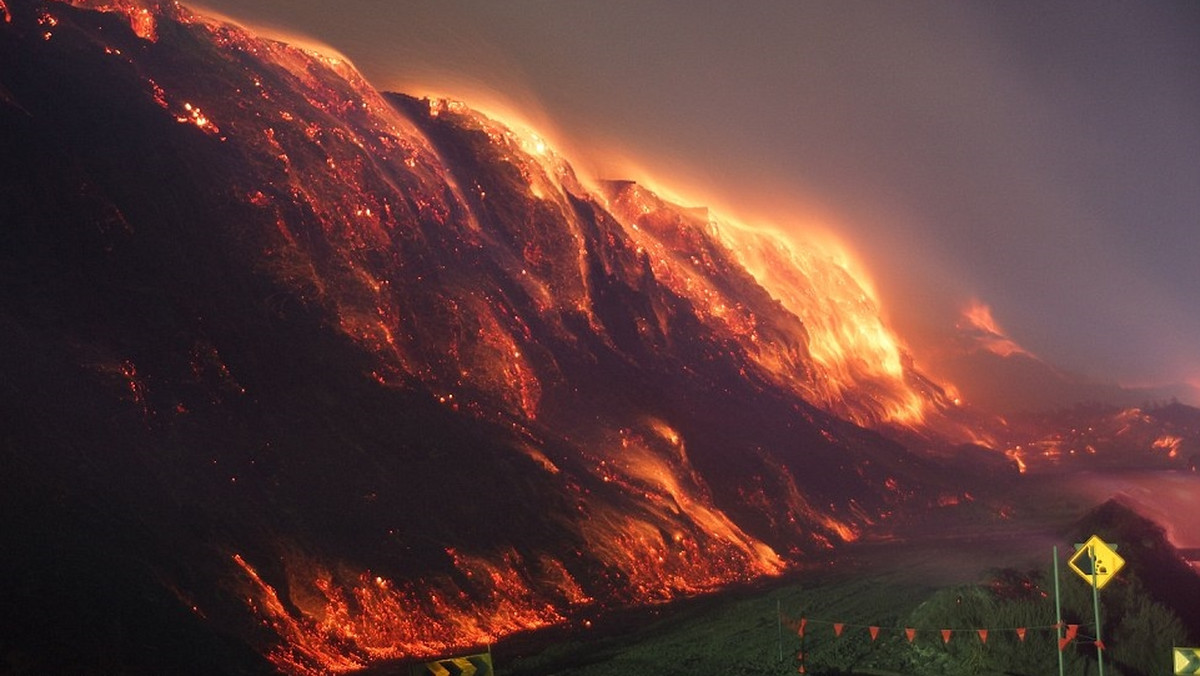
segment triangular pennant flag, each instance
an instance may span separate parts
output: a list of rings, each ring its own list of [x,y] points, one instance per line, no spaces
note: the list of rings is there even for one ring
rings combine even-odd
[[[986,644],[988,636],[988,629],[982,628],[977,630],[979,636],[982,643]]]
[[[1060,652],[1065,650],[1066,647],[1072,643],[1077,635],[1079,626],[1078,624],[1067,624],[1067,631],[1065,636],[1059,639],[1059,648]]]
[[[798,673],[803,674],[807,674],[806,669],[804,665],[800,665],[798,668]]]
[[[833,626],[834,632],[836,637],[840,637],[843,631],[844,627],[844,623],[834,623]]]
[[[868,628],[872,641],[875,641],[877,638],[880,630],[880,626],[869,626]]]
[[[807,621],[806,618],[802,617],[799,624],[798,629],[798,637],[804,637],[805,633],[805,629]]]
[[[1020,627],[1016,629],[1016,633],[1020,641],[1024,642],[1026,635],[1026,627]]]
[[[948,643],[950,639],[952,633],[952,629],[941,629],[941,633],[944,643]]]
[[[905,628],[905,632],[907,639],[910,643],[914,641],[916,633],[916,629],[911,627]]]
[[[1098,650],[1102,651],[1106,650],[1106,647],[1102,640],[1098,639],[1094,641],[1094,643]]]

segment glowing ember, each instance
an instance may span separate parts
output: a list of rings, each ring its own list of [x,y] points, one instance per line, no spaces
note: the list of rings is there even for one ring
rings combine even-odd
[[[143,8],[129,12],[131,28],[138,37],[152,42],[157,40],[157,28],[156,21],[152,13],[148,9]]]
[[[123,360],[115,369],[125,381],[125,385],[132,400],[141,411],[144,417],[152,416],[153,412],[147,397],[148,392],[144,377],[140,375],[136,366],[131,360]]]
[[[48,41],[53,37],[53,32],[48,29],[57,26],[58,22],[57,18],[47,12],[43,11],[39,13],[37,20],[38,24],[46,29],[42,33],[42,39]]]
[[[495,560],[451,550],[446,552],[467,583],[461,585],[448,579],[398,582],[365,571],[347,580],[322,567],[290,561],[287,606],[276,591],[243,557],[235,553],[232,558],[247,578],[249,603],[282,641],[268,656],[277,667],[289,674],[345,673],[359,669],[374,661],[412,657],[429,657],[494,641],[497,637],[561,622],[566,619],[531,586],[528,575],[536,569],[540,585],[554,589],[573,605],[591,602],[560,562],[545,558],[530,563],[510,549]]]
[[[1155,410],[1146,411],[1138,408],[1120,409],[1096,405],[1091,407],[1080,406],[1071,411],[1057,414],[1076,424],[1064,427],[1060,418],[1050,421],[1041,420],[1042,416],[1036,416],[1017,425],[1009,433],[1006,455],[1015,461],[1022,470],[1067,463],[1085,463],[1103,466],[1148,468],[1178,468],[1186,466],[1189,445],[1195,442],[1195,430],[1158,419]]]
[[[184,114],[176,117],[176,120],[181,123],[191,123],[207,133],[211,135],[217,135],[220,131],[218,127],[201,111],[199,107],[194,106],[190,103],[184,103]]]

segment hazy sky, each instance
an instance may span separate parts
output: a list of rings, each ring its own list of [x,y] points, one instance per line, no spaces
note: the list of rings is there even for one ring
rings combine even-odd
[[[381,89],[453,95],[488,105],[501,101],[539,127],[585,172],[618,178],[636,165],[682,194],[749,222],[768,221],[799,230],[823,226],[840,235],[867,265],[890,321],[921,357],[973,298],[989,305],[997,322],[1027,351],[1074,371],[1135,386],[1200,380],[1200,2],[881,2],[574,0],[321,0],[205,0],[203,5],[251,24],[298,33],[336,48]]]

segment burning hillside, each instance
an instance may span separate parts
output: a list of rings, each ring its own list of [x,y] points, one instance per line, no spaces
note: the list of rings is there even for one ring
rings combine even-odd
[[[425,656],[625,606],[654,603],[782,573],[917,504],[936,469],[878,431],[899,428],[919,437],[954,428],[945,394],[912,368],[866,285],[830,253],[663,200],[643,186],[615,181],[593,186],[540,138],[455,103],[379,94],[342,59],[266,39],[172,3],[0,1],[0,265],[6,484],[3,500],[10,625],[2,633],[39,664],[58,671],[103,659],[131,633],[145,644],[211,646],[196,663],[165,651],[110,659],[156,670],[346,672],[383,660]],[[61,655],[45,648],[53,632],[78,633],[115,605],[131,618],[101,628]]]

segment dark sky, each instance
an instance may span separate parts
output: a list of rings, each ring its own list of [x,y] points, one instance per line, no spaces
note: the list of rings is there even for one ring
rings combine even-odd
[[[203,5],[248,24],[306,36],[344,53],[378,88],[453,96],[483,108],[499,105],[518,111],[584,172],[607,178],[643,172],[695,202],[750,223],[769,222],[794,231],[829,229],[847,244],[868,269],[889,320],[921,360],[930,358],[972,299],[987,305],[1008,334],[1029,352],[1073,371],[1131,386],[1200,381],[1200,2],[864,2],[592,0],[342,0],[338,2],[302,0],[205,0]]]

